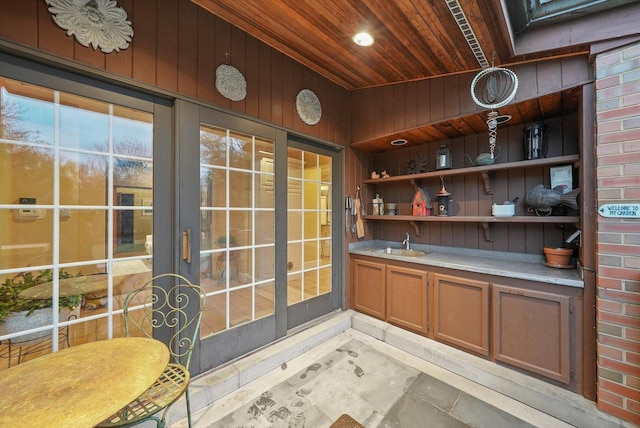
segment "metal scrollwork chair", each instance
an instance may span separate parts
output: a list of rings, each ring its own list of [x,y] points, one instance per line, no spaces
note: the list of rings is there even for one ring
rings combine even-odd
[[[200,286],[191,283],[181,275],[173,274],[163,274],[154,277],[139,288],[128,293],[124,300],[123,311],[125,331],[126,335],[154,337],[154,331],[159,334],[169,331],[168,336],[160,338],[168,343],[171,356],[169,363],[162,374],[150,388],[135,400],[98,425],[102,427],[125,426],[136,425],[146,420],[154,420],[159,428],[165,427],[167,413],[171,405],[184,393],[186,401],[188,424],[192,426],[188,386],[190,380],[189,365],[193,348],[196,342],[205,304],[206,294]],[[157,414],[163,410],[161,417]]]

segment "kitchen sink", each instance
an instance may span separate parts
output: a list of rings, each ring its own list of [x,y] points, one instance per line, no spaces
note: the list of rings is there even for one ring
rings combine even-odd
[[[422,256],[427,254],[427,252],[418,250],[409,249],[409,250],[405,249],[391,248],[392,249],[382,248],[378,248],[371,250],[377,253],[381,253],[401,256],[408,257],[417,257]]]

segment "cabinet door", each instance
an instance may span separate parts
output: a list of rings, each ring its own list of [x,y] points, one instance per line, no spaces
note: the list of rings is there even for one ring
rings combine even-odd
[[[493,314],[493,340],[492,353],[495,360],[507,363],[561,382],[566,384],[570,384],[570,297],[562,295],[498,285],[492,285]]]
[[[353,259],[353,309],[381,319],[385,319],[385,301],[386,297],[385,290],[385,264],[372,262],[363,260]]]
[[[433,330],[434,338],[465,349],[489,358],[489,283],[446,275],[434,274],[434,321]]]
[[[387,321],[393,324],[425,334],[428,332],[427,289],[428,279],[427,272],[418,270],[387,265],[386,282],[387,280]]]

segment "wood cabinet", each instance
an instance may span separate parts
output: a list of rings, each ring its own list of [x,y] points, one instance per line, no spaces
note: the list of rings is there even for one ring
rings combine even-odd
[[[386,268],[385,264],[361,259],[352,259],[353,297],[353,305],[354,309],[377,318],[384,320],[386,315],[386,289],[385,285],[386,281]]]
[[[493,342],[492,347],[492,359],[533,372],[566,384],[571,382],[572,361],[571,348],[571,296],[494,284],[492,288],[492,302],[493,306],[492,323]]]
[[[386,311],[386,320],[391,323],[426,335],[428,332],[428,275],[426,271],[391,265],[386,265],[386,288],[387,292]]]
[[[490,350],[489,343],[490,317],[490,282],[476,280],[441,274],[434,274],[433,283],[433,337],[436,339],[485,357],[489,357]]]
[[[423,270],[415,269],[389,264],[380,263],[358,258],[352,258],[353,280],[353,309],[404,328],[420,333],[427,334],[428,330],[428,273]]]
[[[494,275],[463,272],[451,269],[359,255],[352,255],[353,281],[353,309],[473,354],[520,370],[576,392],[582,391],[581,377],[583,368],[581,351],[582,311],[582,288],[549,284],[542,282],[510,279]]]

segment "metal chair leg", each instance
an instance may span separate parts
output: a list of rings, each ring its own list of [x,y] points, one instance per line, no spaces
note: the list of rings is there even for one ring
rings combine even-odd
[[[188,427],[191,428],[192,426],[191,410],[190,405],[189,393],[188,386],[187,389],[185,391],[185,395],[187,411]]]

